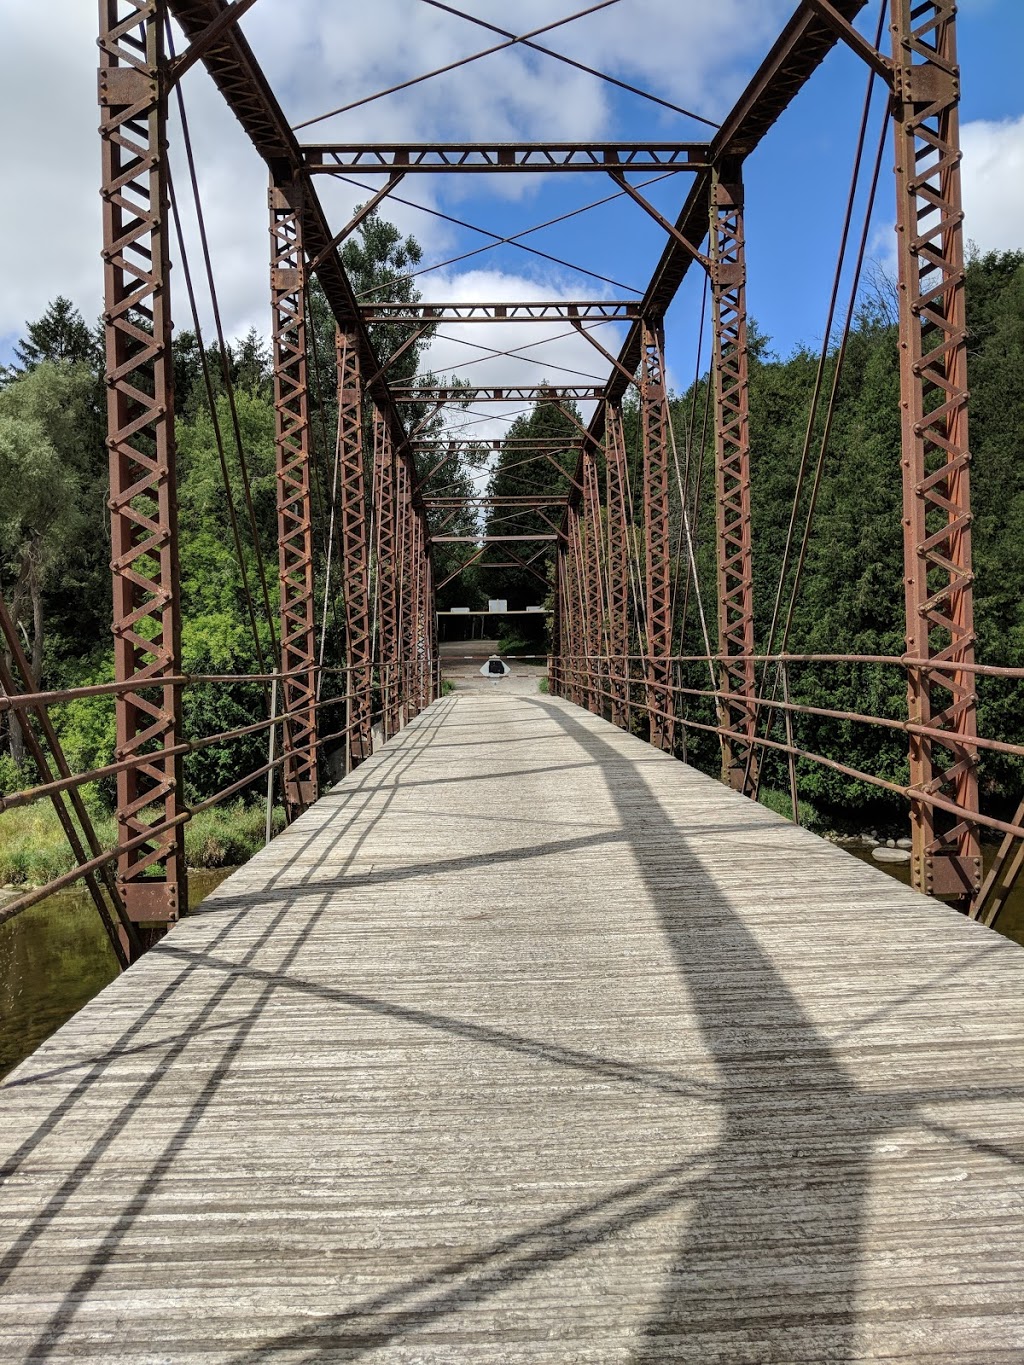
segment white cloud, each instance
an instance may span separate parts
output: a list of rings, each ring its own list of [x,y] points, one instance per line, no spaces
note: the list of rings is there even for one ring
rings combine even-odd
[[[982,251],[1024,249],[1024,116],[999,122],[975,121],[964,123],[961,132],[963,154],[962,173],[966,236]]]

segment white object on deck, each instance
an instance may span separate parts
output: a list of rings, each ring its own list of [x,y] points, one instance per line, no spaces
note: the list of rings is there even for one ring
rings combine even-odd
[[[512,671],[509,667],[498,655],[491,655],[480,669],[480,673],[485,676],[490,677],[496,681]]]

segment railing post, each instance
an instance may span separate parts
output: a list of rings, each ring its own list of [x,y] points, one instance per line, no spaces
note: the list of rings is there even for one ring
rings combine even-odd
[[[629,571],[627,529],[627,480],[625,444],[620,404],[607,403],[606,408],[606,493],[607,527],[606,583],[609,665],[608,670],[611,698],[611,720],[617,725],[628,729],[629,722],[628,694],[629,612]]]
[[[646,649],[646,682],[651,744],[670,753],[674,750],[675,730],[671,684],[672,594],[669,529],[669,411],[664,379],[662,328],[645,320],[642,325],[641,419],[643,443],[643,486],[645,541]]]
[[[958,108],[959,91],[954,0],[891,0],[896,168],[905,587],[907,656],[968,664],[974,662],[974,645],[963,244]],[[912,878],[916,889],[956,899],[965,910],[976,900],[982,875],[978,827],[970,815],[979,810],[975,754],[959,740],[976,736],[976,684],[972,672],[932,672],[911,667],[908,680],[908,709],[911,722],[949,731],[948,743],[913,737],[910,743],[911,787],[944,794],[964,810],[961,816],[948,815],[920,801],[911,802]]]
[[[99,95],[101,110],[105,360],[111,520],[115,678],[117,682],[150,681],[181,672],[180,592],[168,240],[170,222],[164,160],[166,147],[165,12],[160,0],[104,0],[101,5]],[[145,752],[148,761],[117,776],[118,840],[124,843],[184,813],[181,758],[166,754],[181,740],[180,689],[118,693],[116,704],[117,760]],[[158,932],[188,906],[183,828],[178,824],[119,858],[117,875],[128,918]]]
[[[280,599],[281,667],[283,674],[282,695],[285,716],[283,750],[285,758],[283,778],[285,801],[292,819],[318,797],[316,737],[317,733],[314,615],[314,590],[305,301],[306,266],[302,230],[302,185],[271,183],[269,198],[270,214],[274,392],[276,424],[276,474]]]
[[[784,702],[787,706],[784,713],[787,750],[787,761],[792,810],[792,821],[800,825],[799,802],[799,794],[796,764],[793,715],[789,709],[790,697],[788,666],[784,660],[781,666],[781,678]]]
[[[352,768],[365,760],[371,754],[372,642],[369,583],[369,544],[364,447],[362,376],[356,335],[338,329],[336,334],[340,459],[339,519],[346,639],[347,682],[351,695],[349,744]]]
[[[721,724],[729,733],[722,737],[722,779],[736,790],[751,792],[757,785],[758,760],[749,741],[755,727],[755,672],[751,656],[754,651],[753,585],[751,545],[750,454],[744,203],[741,163],[729,161],[715,168],[711,194],[711,289],[713,306],[717,545],[718,648],[726,660],[721,666],[719,711]]]

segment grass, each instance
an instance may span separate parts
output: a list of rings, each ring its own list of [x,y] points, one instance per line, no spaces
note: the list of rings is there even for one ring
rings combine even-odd
[[[549,694],[550,690],[548,676],[543,676],[538,681],[538,691],[543,694]]]
[[[75,860],[63,830],[50,803],[38,802],[32,806],[0,813],[0,885],[33,886],[43,885],[73,868]],[[239,801],[200,813],[185,825],[185,852],[188,865],[195,868],[214,868],[236,866],[244,862],[263,846],[265,829],[265,807],[258,803],[247,804]],[[97,837],[104,848],[112,847],[117,840],[116,820],[110,815],[93,813],[92,818]],[[276,809],[274,823],[275,833],[283,826],[283,813]]]
[[[792,820],[792,801],[789,793],[761,788],[758,795],[759,802],[775,813],[788,820]],[[817,832],[822,832],[825,826],[816,808],[808,802],[800,800],[798,804],[800,823],[804,828]]]

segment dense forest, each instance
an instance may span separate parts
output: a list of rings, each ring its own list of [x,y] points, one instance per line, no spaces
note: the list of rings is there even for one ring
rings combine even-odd
[[[898,379],[894,304],[882,281],[863,299],[851,327],[798,590],[781,568],[819,357],[810,347],[781,359],[768,338],[752,327],[750,384],[754,555],[758,646],[767,646],[777,596],[790,652],[902,653],[903,621]],[[66,300],[59,297],[27,331],[0,383],[0,582],[42,686],[64,688],[112,677],[104,400],[100,338]],[[181,536],[184,669],[191,672],[255,672],[269,658],[276,597],[274,415],[268,347],[256,331],[221,348],[181,330],[174,344]],[[1022,534],[1024,515],[1024,252],[974,256],[967,268],[978,654],[983,662],[1024,665]],[[672,514],[678,653],[702,653],[701,604],[715,643],[713,436],[706,374],[671,404],[681,475],[674,488]],[[315,286],[309,297],[315,531],[320,563],[317,599],[328,663],[344,658],[336,578],[327,594],[325,572],[336,420],[333,321]],[[905,714],[905,683],[899,668],[795,668],[790,681],[795,700],[898,717]],[[449,494],[471,491],[486,476],[495,494],[568,487],[557,460],[522,468],[522,446],[508,445],[489,464],[473,445],[457,446],[426,487]],[[797,743],[885,777],[906,781],[905,742],[898,732],[799,717]],[[420,259],[417,243],[373,215],[343,251],[358,291],[386,284],[391,299],[417,299],[406,272]],[[905,818],[896,803],[825,768],[800,764],[801,789],[823,822],[839,826]],[[543,601],[551,558],[523,571],[470,568],[445,589],[439,605],[478,605],[495,595],[521,606]],[[62,741],[76,770],[109,763],[114,747],[113,706],[103,699],[75,701],[54,711]],[[243,686],[190,692],[185,729],[190,736],[245,723],[262,703],[260,691]],[[187,769],[188,797],[195,799],[259,764],[262,740],[191,756]],[[988,678],[980,684],[982,733],[1020,742],[1024,737],[1024,686]],[[986,754],[981,766],[985,806],[995,812],[1015,804],[1023,781],[1017,760]],[[0,791],[31,785],[20,733],[8,719],[0,733]],[[570,437],[575,427],[557,408],[540,406],[511,425],[509,437]],[[715,737],[690,730],[687,757],[711,772],[719,765]],[[436,546],[438,581],[459,565],[471,546]],[[419,374],[428,333],[396,365],[396,382]],[[398,323],[375,323],[379,353],[390,355],[405,337]],[[627,442],[638,477],[638,412],[626,404]],[[689,524],[701,591],[686,591]],[[467,510],[448,529],[462,535],[484,529]],[[796,507],[796,546],[807,518],[809,487]],[[709,686],[706,665],[683,673],[692,688]],[[693,699],[687,711],[695,719],[712,719],[706,703]],[[824,362],[826,392],[837,360],[834,345]],[[768,762],[766,782],[783,788],[785,777]],[[507,634],[506,645],[531,643]]]

